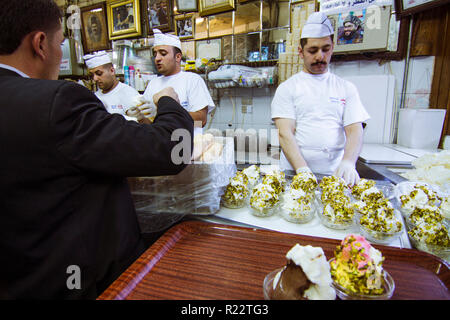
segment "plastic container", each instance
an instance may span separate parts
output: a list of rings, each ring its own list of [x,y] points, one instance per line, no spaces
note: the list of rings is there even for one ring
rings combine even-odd
[[[130,84],[130,79],[129,68],[128,66],[124,66],[124,83],[128,85]]]
[[[400,109],[399,112],[398,133],[397,144],[410,148],[425,149],[437,149],[441,134],[446,111],[443,109]]]
[[[129,85],[134,88],[135,88],[135,70],[133,66],[129,66],[129,83],[130,81]]]
[[[351,292],[333,280],[332,284],[336,291],[336,295],[342,300],[387,300],[391,298],[394,292],[395,288],[395,283],[391,275],[385,270],[383,270],[383,282],[382,286],[384,289],[384,293],[380,294],[367,294],[357,293]],[[329,260],[330,265],[335,258]]]

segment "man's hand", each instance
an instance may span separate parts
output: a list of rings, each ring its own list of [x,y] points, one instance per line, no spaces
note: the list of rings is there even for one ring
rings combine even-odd
[[[333,175],[337,177],[342,177],[349,186],[352,186],[357,183],[360,179],[359,175],[355,168],[355,164],[350,161],[346,160],[342,160],[338,167],[335,171]]]
[[[178,95],[172,87],[166,87],[157,93],[153,95],[153,101],[156,106],[158,105],[158,102],[161,97],[166,96],[167,96],[174,99],[175,100],[179,103],[180,103]]]
[[[300,167],[295,170],[296,172],[296,174],[298,174],[302,172],[309,173],[313,174],[312,173],[312,172],[310,168],[306,166],[302,166],[304,167]]]

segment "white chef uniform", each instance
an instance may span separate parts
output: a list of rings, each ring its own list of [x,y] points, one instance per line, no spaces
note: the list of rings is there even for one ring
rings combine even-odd
[[[145,99],[149,101],[153,107],[153,95],[167,87],[172,87],[178,95],[181,106],[189,112],[196,112],[208,106],[208,113],[212,111],[215,106],[208,89],[203,79],[197,74],[190,72],[186,72],[180,71],[179,73],[169,76],[164,76],[162,75],[152,79],[143,94]],[[181,50],[181,42],[177,36],[168,34],[163,34],[159,29],[153,29],[155,38],[153,46],[168,45],[176,47]],[[194,134],[202,133],[202,128],[194,128]]]
[[[361,102],[356,87],[351,83],[329,72],[317,75],[306,73],[302,71],[292,76],[278,87],[271,105],[271,118],[286,118],[295,120],[295,138],[308,167],[314,172],[329,175],[333,173],[339,164],[343,156],[345,143],[346,141],[344,127],[353,123],[367,121],[370,117]],[[294,170],[282,151],[280,159],[280,168]]]
[[[115,113],[123,115],[127,120],[136,120],[135,118],[126,116],[124,110],[131,106],[134,97],[139,95],[139,92],[135,89],[121,82],[119,82],[116,87],[112,90],[106,93],[102,93],[99,89],[95,94],[103,103],[106,109],[110,113]]]
[[[136,118],[132,117],[125,116],[125,110],[130,107],[134,97],[139,95],[139,93],[136,89],[121,82],[119,82],[117,86],[112,90],[107,93],[102,93],[100,88],[95,94],[102,102],[109,113],[113,114],[115,113],[120,114],[128,120],[132,120],[136,121]],[[88,54],[83,57],[89,70],[112,62],[110,55],[106,51],[101,51],[93,54]]]
[[[179,98],[180,104],[189,112],[199,111],[208,105],[208,113],[212,111],[215,106],[204,81],[199,75],[191,72],[186,72],[180,71],[179,73],[169,76],[159,76],[151,80],[143,94],[145,98],[153,103],[153,95],[166,87],[173,87]]]

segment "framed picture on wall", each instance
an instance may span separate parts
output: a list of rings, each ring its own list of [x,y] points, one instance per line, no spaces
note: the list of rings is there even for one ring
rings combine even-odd
[[[81,33],[82,35],[83,49],[85,53],[88,53],[96,51],[107,50],[111,48],[110,42],[108,38],[108,29],[106,17],[106,8],[105,3],[101,3],[83,8],[80,9],[82,28]]]
[[[194,27],[195,23],[194,19],[194,15],[193,13],[191,14],[182,15],[175,17],[176,35],[181,39],[186,39],[193,38],[194,36]]]
[[[202,40],[196,41],[195,53],[195,57],[200,59],[204,58],[209,60],[214,58],[216,60],[221,60],[222,58],[222,43],[221,38],[214,38],[216,39],[212,39]]]
[[[449,3],[448,0],[395,0],[395,9],[397,17],[401,17],[409,15],[434,8]]]
[[[174,31],[173,27],[172,2],[171,0],[145,0],[147,5],[148,25],[149,34],[153,34],[152,29],[156,28],[163,32]]]
[[[199,0],[199,10],[200,16],[204,16],[216,14],[221,12],[230,11],[235,9],[235,1],[233,0]]]
[[[109,39],[112,40],[135,37],[142,35],[141,27],[140,14],[139,0],[116,0],[107,3],[108,28],[109,34]]]
[[[176,1],[177,11],[180,12],[197,12],[198,10],[198,5],[197,0],[174,0]]]

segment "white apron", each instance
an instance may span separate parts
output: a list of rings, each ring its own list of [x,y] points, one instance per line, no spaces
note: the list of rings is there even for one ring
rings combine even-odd
[[[338,85],[323,85],[327,82],[322,81],[330,74],[327,74],[322,77],[310,77],[309,81],[298,82],[294,92],[300,92],[303,94],[294,95],[293,100],[296,118],[296,125],[295,138],[300,149],[302,155],[311,170],[316,173],[331,175],[338,166],[343,156],[345,143],[345,133],[343,125],[343,115],[346,102],[345,97],[345,90]],[[280,168],[294,170],[282,152],[280,160]]]

